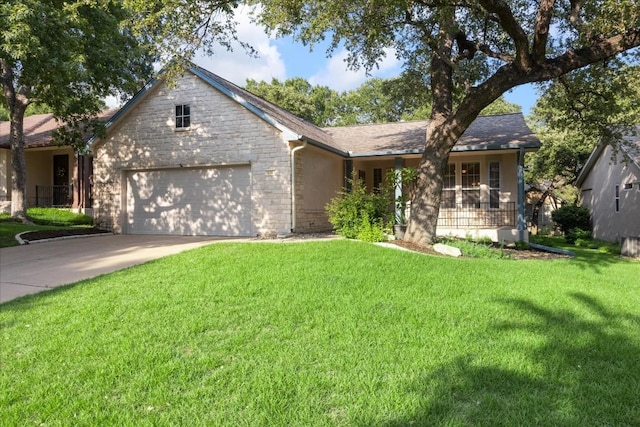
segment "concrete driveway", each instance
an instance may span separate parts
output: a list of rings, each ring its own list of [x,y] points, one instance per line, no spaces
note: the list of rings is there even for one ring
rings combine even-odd
[[[219,241],[224,238],[207,237],[110,235],[100,235],[82,238],[58,240],[6,248],[0,248],[0,302],[8,301],[18,297],[43,291],[128,267],[173,254]]]

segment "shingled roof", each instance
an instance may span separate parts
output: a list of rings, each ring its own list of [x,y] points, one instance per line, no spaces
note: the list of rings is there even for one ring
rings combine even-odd
[[[633,162],[640,168],[640,125],[636,126],[635,135],[628,135],[625,139],[626,143],[622,144],[621,143],[621,147],[626,153]]]
[[[629,134],[624,137],[624,142],[620,143],[619,147],[636,167],[640,170],[640,125],[638,125],[635,130],[635,131]],[[605,143],[599,143],[594,149],[587,160],[584,166],[580,172],[576,181],[576,186],[581,186],[586,179],[589,173],[604,150],[609,145]]]
[[[46,114],[40,114],[24,117],[23,130],[23,136],[25,144],[25,148],[32,148],[45,147],[53,145],[52,137],[53,131],[63,124],[56,120],[51,112]],[[0,124],[0,148],[10,149],[10,121],[2,121]],[[108,110],[99,114],[100,118],[105,119],[113,115],[114,110]],[[92,135],[88,134],[85,137],[85,142],[89,140]]]
[[[59,126],[59,122],[55,120],[52,114],[39,114],[30,116],[24,117],[24,137],[25,147],[29,148],[42,147],[47,146],[51,144],[51,133]],[[10,121],[4,121],[0,123],[0,148],[10,149]]]
[[[191,71],[245,106],[249,105],[255,108],[258,115],[262,114],[291,131],[299,139],[348,157],[381,156],[387,155],[418,154],[423,152],[427,126],[430,121],[417,121],[320,128],[311,123],[296,116],[290,112],[200,67],[193,65]],[[529,149],[537,149],[542,144],[527,126],[521,113],[478,117],[467,130],[452,151],[475,151],[524,148]]]
[[[284,109],[198,66],[191,64],[189,71],[236,102],[248,109],[263,120],[287,134],[287,138],[306,142],[345,157],[381,156],[411,154],[422,154],[428,121],[416,121],[324,128],[320,128]],[[527,126],[521,113],[478,117],[467,130],[455,146],[452,151],[476,151],[525,148],[530,149],[540,148],[540,142]],[[51,132],[60,124],[50,114],[25,117],[25,142],[27,147],[37,147],[51,145]],[[153,79],[113,116],[107,123],[107,128],[124,116],[159,80]],[[0,127],[0,148],[9,148],[9,122],[1,122]]]
[[[415,153],[423,153],[427,127],[430,121],[404,122],[328,128],[323,129],[344,146],[348,146],[350,157],[393,155]],[[540,147],[540,141],[527,126],[521,113],[500,115],[480,116],[475,120],[462,136],[452,151],[475,151],[524,148],[529,149]]]

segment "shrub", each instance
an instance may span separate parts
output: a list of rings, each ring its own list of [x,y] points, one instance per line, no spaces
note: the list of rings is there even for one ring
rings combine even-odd
[[[348,238],[358,238],[362,230],[363,236],[371,233],[374,226],[383,232],[383,224],[388,224],[390,215],[390,202],[386,194],[367,193],[364,186],[359,183],[354,185],[352,191],[342,190],[335,199],[334,197],[326,207],[330,222],[337,233]]]
[[[577,228],[583,230],[591,230],[589,210],[587,208],[574,205],[566,205],[556,210],[552,214],[552,218],[555,223],[557,223],[561,230],[566,235],[572,230]]]
[[[588,243],[591,239],[591,232],[580,228],[574,228],[569,230],[569,231],[565,233],[565,240],[569,243],[575,243],[576,246],[580,246],[587,247]]]
[[[371,221],[366,212],[362,218],[362,222],[358,231],[357,238],[359,240],[370,242],[378,242],[387,240],[386,234],[381,220]]]

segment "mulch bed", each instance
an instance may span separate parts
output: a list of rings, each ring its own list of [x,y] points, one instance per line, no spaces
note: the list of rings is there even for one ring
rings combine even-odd
[[[504,248],[503,250],[505,254],[507,254],[510,259],[518,260],[535,259],[549,259],[570,258],[569,256],[530,249],[520,249]],[[435,251],[431,248],[425,247],[401,240],[395,240],[391,242],[403,248],[417,252],[441,256],[445,256]]]
[[[60,238],[74,236],[79,236],[99,234],[110,233],[109,231],[102,230],[94,228],[80,228],[76,229],[50,230],[44,230],[28,232],[21,234],[21,239],[27,242],[49,239]]]
[[[20,236],[24,241],[29,242],[40,240],[77,236],[110,233],[109,231],[102,230],[94,228],[79,228],[77,229],[51,230],[43,230],[24,233]],[[520,260],[527,259],[549,259],[568,258],[570,256],[545,252],[532,249],[518,249],[504,248],[503,251],[508,255],[510,259]],[[401,240],[395,240],[390,242],[406,249],[417,252],[440,256],[445,256],[435,251],[431,248],[425,247]],[[331,234],[304,234],[302,235],[296,235],[296,239],[314,239],[332,237],[336,237]]]

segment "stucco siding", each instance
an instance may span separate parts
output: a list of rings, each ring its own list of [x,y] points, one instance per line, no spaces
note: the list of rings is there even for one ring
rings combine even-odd
[[[4,200],[10,196],[11,182],[11,154],[10,150],[4,149],[0,149],[0,201]]]
[[[311,146],[307,147],[296,153],[295,165],[297,182],[296,189],[296,217],[295,232],[305,233],[331,230],[332,228],[325,210],[326,205],[341,189],[344,183],[343,178],[344,160],[338,156],[326,152]]]
[[[251,165],[251,191],[253,234],[275,234],[291,229],[290,175],[288,142],[283,140],[282,133],[192,74],[187,73],[176,81],[175,87],[170,87],[160,82],[119,121],[114,129],[110,129],[107,137],[94,145],[94,204],[96,221],[101,226],[119,232],[123,232],[123,224],[126,188],[124,178],[128,171],[183,167],[209,167],[235,165]],[[191,125],[189,130],[175,130],[175,105],[189,104],[191,111]]]
[[[614,242],[619,242],[622,237],[640,236],[640,175],[640,171],[634,163],[627,163],[623,160],[622,155],[618,154],[615,162],[612,161],[612,153],[611,148],[607,146],[602,152],[582,184],[582,204],[589,209],[592,216],[593,236],[598,239]],[[625,189],[625,184],[631,184],[631,189]],[[618,188],[618,197],[616,197],[616,184]],[[618,208],[616,211],[616,198],[618,202]]]
[[[37,195],[36,186],[51,186],[54,184],[53,169],[54,156],[59,155],[68,155],[68,181],[64,185],[72,184],[74,167],[74,151],[69,147],[60,148],[54,147],[47,147],[41,148],[25,150],[25,157],[27,173],[26,180],[26,190],[28,203],[32,206],[37,203]]]

